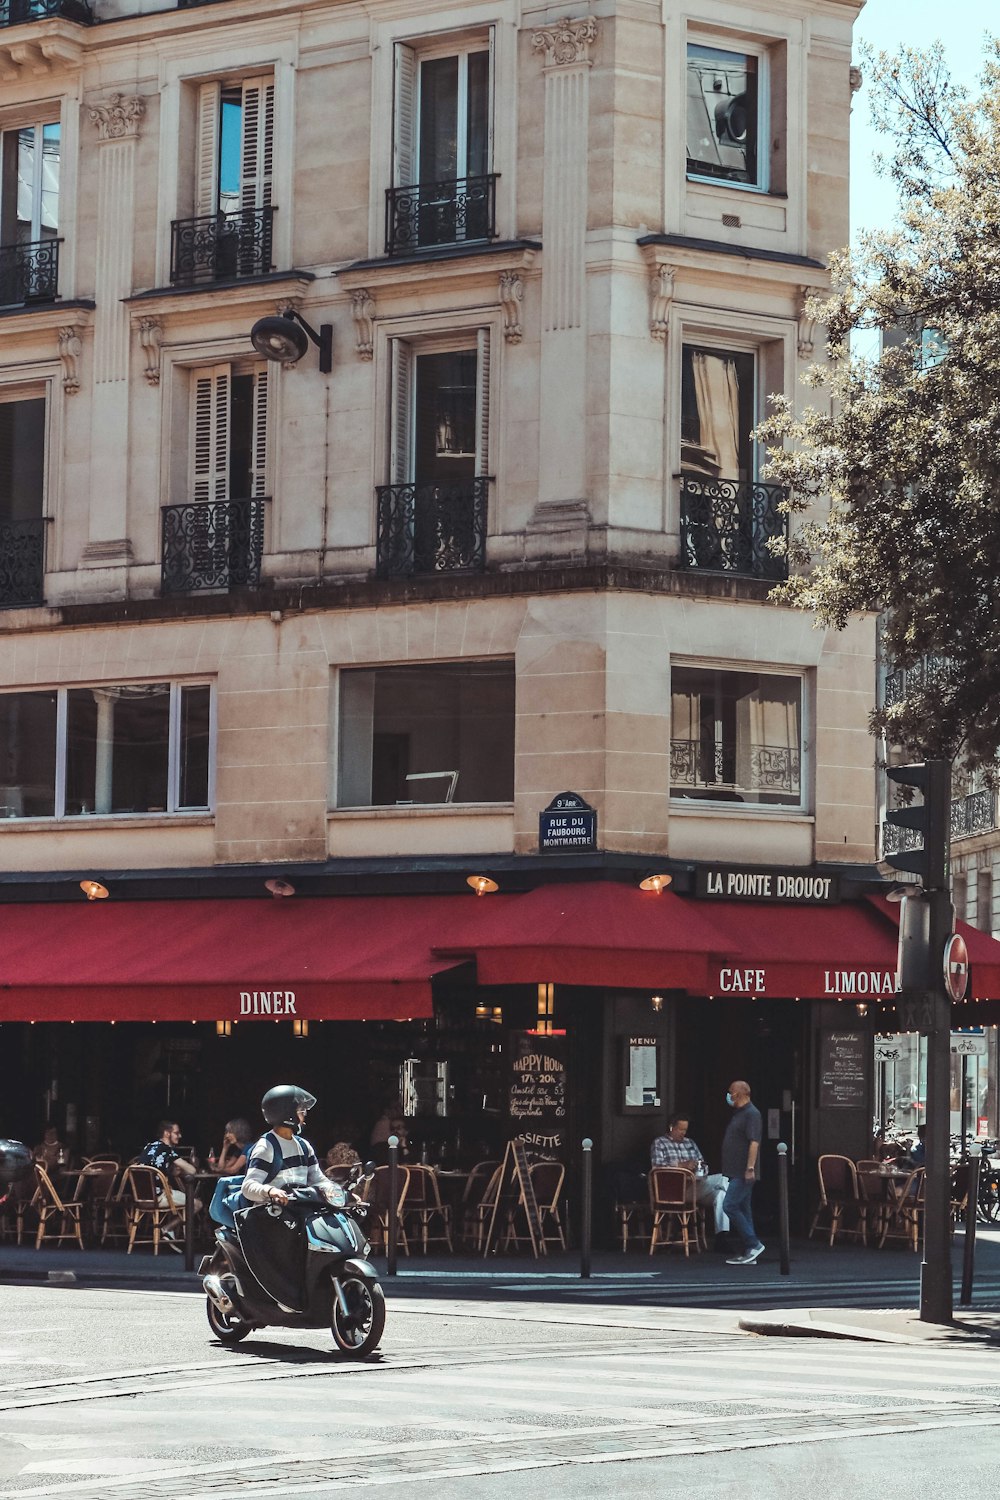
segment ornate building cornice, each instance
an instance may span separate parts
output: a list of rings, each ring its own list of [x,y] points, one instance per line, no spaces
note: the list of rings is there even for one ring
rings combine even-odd
[[[565,17],[552,25],[535,31],[531,38],[533,51],[544,51],[546,67],[567,67],[591,64],[590,48],[597,38],[600,31],[596,17],[573,19]]]

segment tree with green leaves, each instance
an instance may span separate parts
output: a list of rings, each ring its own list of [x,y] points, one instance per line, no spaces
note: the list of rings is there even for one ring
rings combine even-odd
[[[941,47],[865,59],[875,120],[889,147],[881,169],[894,180],[901,208],[895,229],[866,235],[856,250],[832,257],[833,293],[809,309],[828,330],[828,362],[811,368],[805,380],[828,398],[797,416],[787,398],[777,399],[759,434],[769,444],[768,478],[788,486],[790,511],[810,512],[789,547],[794,576],[772,596],[814,611],[820,623],[842,629],[855,611],[878,611],[884,621],[883,646],[891,667],[916,670],[897,673],[905,688],[873,716],[873,726],[915,755],[953,758],[968,767],[993,764],[1000,749],[1000,43],[989,42],[979,92],[973,97],[950,80]]]

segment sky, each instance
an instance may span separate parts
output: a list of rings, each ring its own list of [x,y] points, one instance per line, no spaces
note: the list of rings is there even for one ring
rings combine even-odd
[[[948,61],[955,81],[974,86],[983,52],[983,37],[988,28],[1000,35],[1000,0],[950,0],[946,6],[939,0],[868,0],[854,28],[855,58],[858,62],[861,42],[867,42],[877,50],[896,52],[902,44],[922,48],[940,39],[945,43]],[[872,229],[890,226],[895,213],[895,195],[891,182],[878,176],[871,167],[872,155],[885,147],[872,128],[865,87],[855,96],[852,117],[851,186],[852,236],[860,229]]]

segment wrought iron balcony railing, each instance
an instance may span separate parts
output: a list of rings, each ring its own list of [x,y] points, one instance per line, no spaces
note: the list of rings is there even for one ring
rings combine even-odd
[[[951,837],[955,839],[969,837],[994,830],[997,826],[997,793],[989,788],[982,788],[951,801]]]
[[[162,514],[162,549],[161,588],[163,594],[185,594],[207,590],[226,590],[241,587],[253,588],[259,586],[263,550],[265,497],[250,499],[186,504],[164,507]]]
[[[275,208],[269,205],[265,208],[241,210],[176,221],[172,223],[170,280],[172,285],[187,286],[262,275],[272,271],[272,221]]]
[[[698,739],[670,739],[670,771],[671,787],[685,793],[689,790],[736,801],[746,792],[785,793],[796,797],[800,790],[801,757],[798,748],[778,745],[753,744],[739,755],[735,744],[708,744]],[[747,761],[741,779],[737,778],[737,760]]]
[[[59,239],[0,246],[0,306],[14,306],[56,300],[58,289]]]
[[[946,674],[949,667],[949,658],[930,655],[921,658],[908,668],[893,668],[886,673],[884,695],[884,707],[891,707],[913,692],[931,684],[937,676]]]
[[[90,7],[84,0],[0,0],[0,27],[15,25],[52,17],[61,17],[84,24],[89,24],[92,19]]]
[[[425,183],[388,189],[386,196],[386,222],[385,253],[390,256],[408,253],[427,248],[496,239],[496,215],[495,206],[497,173],[480,176]]]
[[[778,509],[788,494],[781,486],[733,480],[682,477],[680,502],[681,565],[688,568],[739,575],[783,582],[788,576],[787,556],[774,554],[767,543],[775,539],[788,539],[788,516]]]
[[[459,484],[399,484],[377,487],[377,576],[386,578],[456,571],[482,571],[485,565],[489,477],[479,477]]]
[[[43,602],[45,519],[39,517],[26,520],[0,520],[0,608],[35,605]]]
[[[923,835],[921,831],[897,826],[883,821],[882,826],[882,856],[913,851],[918,851],[923,848]]]

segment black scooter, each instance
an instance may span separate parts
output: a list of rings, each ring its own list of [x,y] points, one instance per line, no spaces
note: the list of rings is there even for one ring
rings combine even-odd
[[[204,1257],[199,1270],[207,1296],[208,1323],[219,1341],[236,1344],[255,1329],[270,1326],[309,1328],[330,1327],[335,1344],[344,1354],[362,1358],[377,1347],[385,1325],[385,1303],[377,1272],[367,1258],[371,1248],[363,1226],[370,1208],[357,1194],[367,1169],[359,1168],[346,1187],[331,1185],[343,1201],[334,1203],[318,1188],[295,1188],[287,1205],[259,1205],[235,1212],[236,1229],[217,1228],[215,1252]]]

